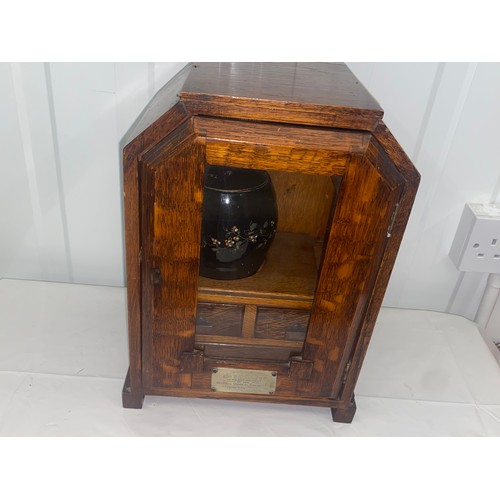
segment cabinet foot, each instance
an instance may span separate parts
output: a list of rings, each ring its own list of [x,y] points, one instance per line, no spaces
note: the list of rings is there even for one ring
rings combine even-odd
[[[142,392],[132,390],[130,384],[130,377],[128,371],[124,384],[122,392],[122,404],[124,408],[141,409],[143,405],[144,395]]]
[[[354,394],[347,408],[331,408],[332,418],[334,422],[345,423],[351,423],[354,417],[356,410],[356,405],[355,401]]]

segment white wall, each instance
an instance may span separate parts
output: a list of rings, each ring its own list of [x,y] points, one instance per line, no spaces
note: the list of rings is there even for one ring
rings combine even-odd
[[[119,141],[156,91],[186,63],[64,63],[52,64],[34,63],[18,64],[1,63],[0,71],[0,277],[112,285],[124,285],[122,231],[122,212]]]
[[[485,287],[486,275],[459,272],[450,261],[448,254],[465,202],[499,202],[500,183],[500,63],[422,63],[418,64],[386,63],[350,63],[351,69],[372,93],[385,110],[385,121],[421,173],[422,179],[416,201],[384,302],[387,306],[447,311],[473,318]]]
[[[500,343],[500,295],[499,295],[488,322],[484,330],[484,337],[489,340]],[[493,350],[495,353],[497,358],[500,362],[500,351],[498,347],[496,353],[494,349]],[[490,341],[488,344],[491,345]]]
[[[119,141],[155,92],[186,63],[118,63],[16,64],[2,63],[0,71],[0,277],[117,285],[124,284],[120,184]],[[500,202],[500,64],[479,63],[348,63],[351,69],[385,109],[385,121],[422,174],[421,186],[384,303],[388,306],[441,310],[473,317],[485,285],[486,276],[458,272],[448,258],[448,252],[465,202]]]

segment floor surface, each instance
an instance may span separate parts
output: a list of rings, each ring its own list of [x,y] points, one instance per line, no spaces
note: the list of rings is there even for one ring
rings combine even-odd
[[[296,406],[147,396],[142,410],[122,409],[121,391],[128,364],[126,324],[125,289],[119,288],[2,279],[0,283],[0,436],[500,436],[500,368],[474,324],[461,317],[433,312],[385,308],[381,311],[356,389],[357,414],[351,424],[333,423],[328,409]]]

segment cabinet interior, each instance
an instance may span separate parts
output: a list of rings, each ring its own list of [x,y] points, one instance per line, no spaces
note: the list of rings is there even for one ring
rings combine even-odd
[[[332,219],[341,176],[320,175],[286,171],[269,170],[276,196],[278,215],[278,226],[276,236],[267,254],[265,263],[255,275],[237,280],[216,280],[200,276],[198,280],[198,298],[195,341],[197,348],[203,349],[207,357],[222,358],[286,361],[292,356],[300,355],[305,338],[324,246]]]

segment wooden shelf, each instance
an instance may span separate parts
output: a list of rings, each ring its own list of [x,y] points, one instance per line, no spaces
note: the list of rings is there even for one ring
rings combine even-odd
[[[215,280],[199,276],[198,285],[198,300],[210,302],[263,305],[267,306],[290,307],[310,310],[314,294],[318,270],[314,251],[315,241],[311,236],[301,233],[278,232],[272,245],[268,252],[265,264],[259,272],[252,276],[238,280]]]

